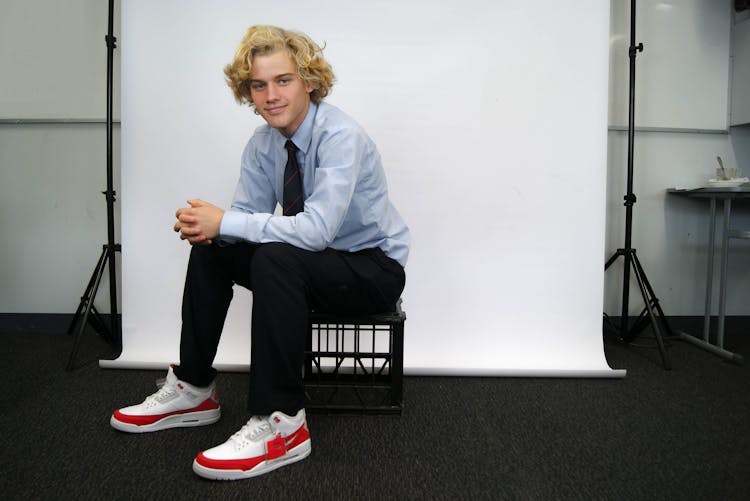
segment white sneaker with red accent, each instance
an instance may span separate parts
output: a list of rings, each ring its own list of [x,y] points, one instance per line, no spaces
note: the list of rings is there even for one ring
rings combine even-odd
[[[281,412],[275,412],[267,417],[253,417],[223,444],[199,453],[193,463],[193,471],[201,477],[217,480],[234,480],[248,478],[260,475],[305,458],[311,453],[311,443],[304,408],[294,416],[289,416]]]
[[[214,383],[204,388],[194,386],[178,379],[170,365],[164,385],[155,393],[149,396],[140,404],[123,408],[115,411],[111,417],[110,422],[111,426],[121,431],[135,433],[150,432],[178,427],[192,427],[212,424],[219,420],[221,412]]]

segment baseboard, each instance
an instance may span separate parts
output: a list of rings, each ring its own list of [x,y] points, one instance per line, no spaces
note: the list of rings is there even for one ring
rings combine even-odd
[[[37,334],[66,333],[75,314],[37,313],[0,313],[0,333],[20,333]],[[110,314],[101,314],[100,317],[109,326],[110,318]]]
[[[668,315],[664,317],[668,323],[683,324],[696,324],[694,323],[702,324],[704,320],[704,315],[698,315],[683,316],[677,315]],[[733,315],[731,316],[726,316],[725,321],[739,324],[750,323],[750,316],[746,315]],[[618,316],[608,316],[609,321],[616,325],[619,325],[622,317]],[[634,323],[640,317],[632,316],[628,318],[630,324]],[[717,316],[716,315],[712,316],[712,321],[717,321]]]
[[[699,333],[703,332],[705,319],[703,315],[699,316],[665,316],[666,321],[674,336],[679,331],[694,333]],[[727,335],[731,335],[734,333],[743,333],[750,330],[750,316],[744,315],[737,315],[735,316],[726,316],[724,322],[724,328]],[[606,334],[610,334],[617,335],[620,331],[622,326],[621,321],[621,317],[610,317],[605,318],[603,325],[603,329]],[[638,335],[651,335],[650,330],[650,320],[646,317],[643,330],[636,333]],[[709,325],[710,332],[716,332],[718,325],[718,316],[712,316]],[[628,328],[632,329],[640,317],[629,317]],[[660,324],[659,327],[660,331],[664,331],[664,326]],[[662,332],[663,337],[669,334],[666,332]]]
[[[40,333],[46,334],[51,333],[66,333],[74,314],[40,313],[0,313],[0,333],[27,333],[31,334]],[[703,325],[704,317],[700,316],[666,316],[667,321],[676,328],[684,329]],[[727,327],[739,329],[750,327],[750,316],[744,315],[727,316],[725,320]],[[620,325],[620,317],[609,316],[609,321],[616,325]],[[110,314],[100,314],[106,325],[109,325]],[[638,317],[630,317],[629,325],[636,321]],[[716,322],[716,316],[712,320]]]

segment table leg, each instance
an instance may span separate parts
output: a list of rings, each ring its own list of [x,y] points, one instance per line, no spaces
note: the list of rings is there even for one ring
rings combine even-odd
[[[716,343],[719,348],[723,348],[725,315],[726,305],[726,297],[728,258],[728,244],[731,209],[731,199],[727,198],[723,200],[724,206],[724,215],[722,232],[721,267],[720,281],[719,285],[720,289],[719,302],[719,314],[717,332],[717,338]]]
[[[716,215],[716,198],[711,196],[710,203],[709,238],[708,243],[708,253],[706,277],[705,310],[704,316],[703,341],[709,342],[710,327],[713,278],[715,239]]]

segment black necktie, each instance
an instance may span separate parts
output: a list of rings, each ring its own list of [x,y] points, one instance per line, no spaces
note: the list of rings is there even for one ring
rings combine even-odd
[[[291,140],[286,140],[285,147],[288,152],[288,158],[284,174],[283,205],[283,216],[293,216],[303,210],[302,189],[302,183],[296,156],[297,148]]]

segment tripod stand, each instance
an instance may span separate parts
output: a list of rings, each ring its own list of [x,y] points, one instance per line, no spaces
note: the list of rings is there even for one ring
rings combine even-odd
[[[637,52],[643,52],[643,43],[635,45],[636,0],[631,0],[629,62],[629,107],[627,177],[627,192],[625,196],[626,218],[625,244],[605,263],[605,271],[621,256],[624,261],[623,274],[622,309],[620,325],[618,326],[604,313],[605,329],[616,333],[618,340],[630,344],[639,333],[650,323],[654,334],[664,368],[670,371],[671,367],[666,351],[657,316],[669,334],[671,329],[651,285],[632,245],[633,206],[637,200],[633,190],[634,113],[635,103],[635,61]],[[639,287],[645,307],[633,325],[629,327],[629,296],[631,269]]]
[[[113,22],[114,0],[109,0],[108,13],[108,33],[105,38],[107,47],[107,114],[106,121],[107,189],[102,193],[106,196],[107,208],[107,230],[108,238],[86,288],[73,319],[68,329],[68,335],[72,334],[77,324],[79,327],[76,333],[72,350],[70,354],[66,370],[70,371],[74,369],[75,360],[87,325],[91,323],[92,327],[117,351],[121,351],[121,337],[117,306],[116,252],[121,251],[121,246],[115,243],[114,218],[114,205],[116,193],[113,189],[112,142],[113,73],[113,53],[116,46],[116,39],[113,35]],[[104,272],[108,267],[109,273],[110,313],[110,325],[109,330],[93,304]]]

